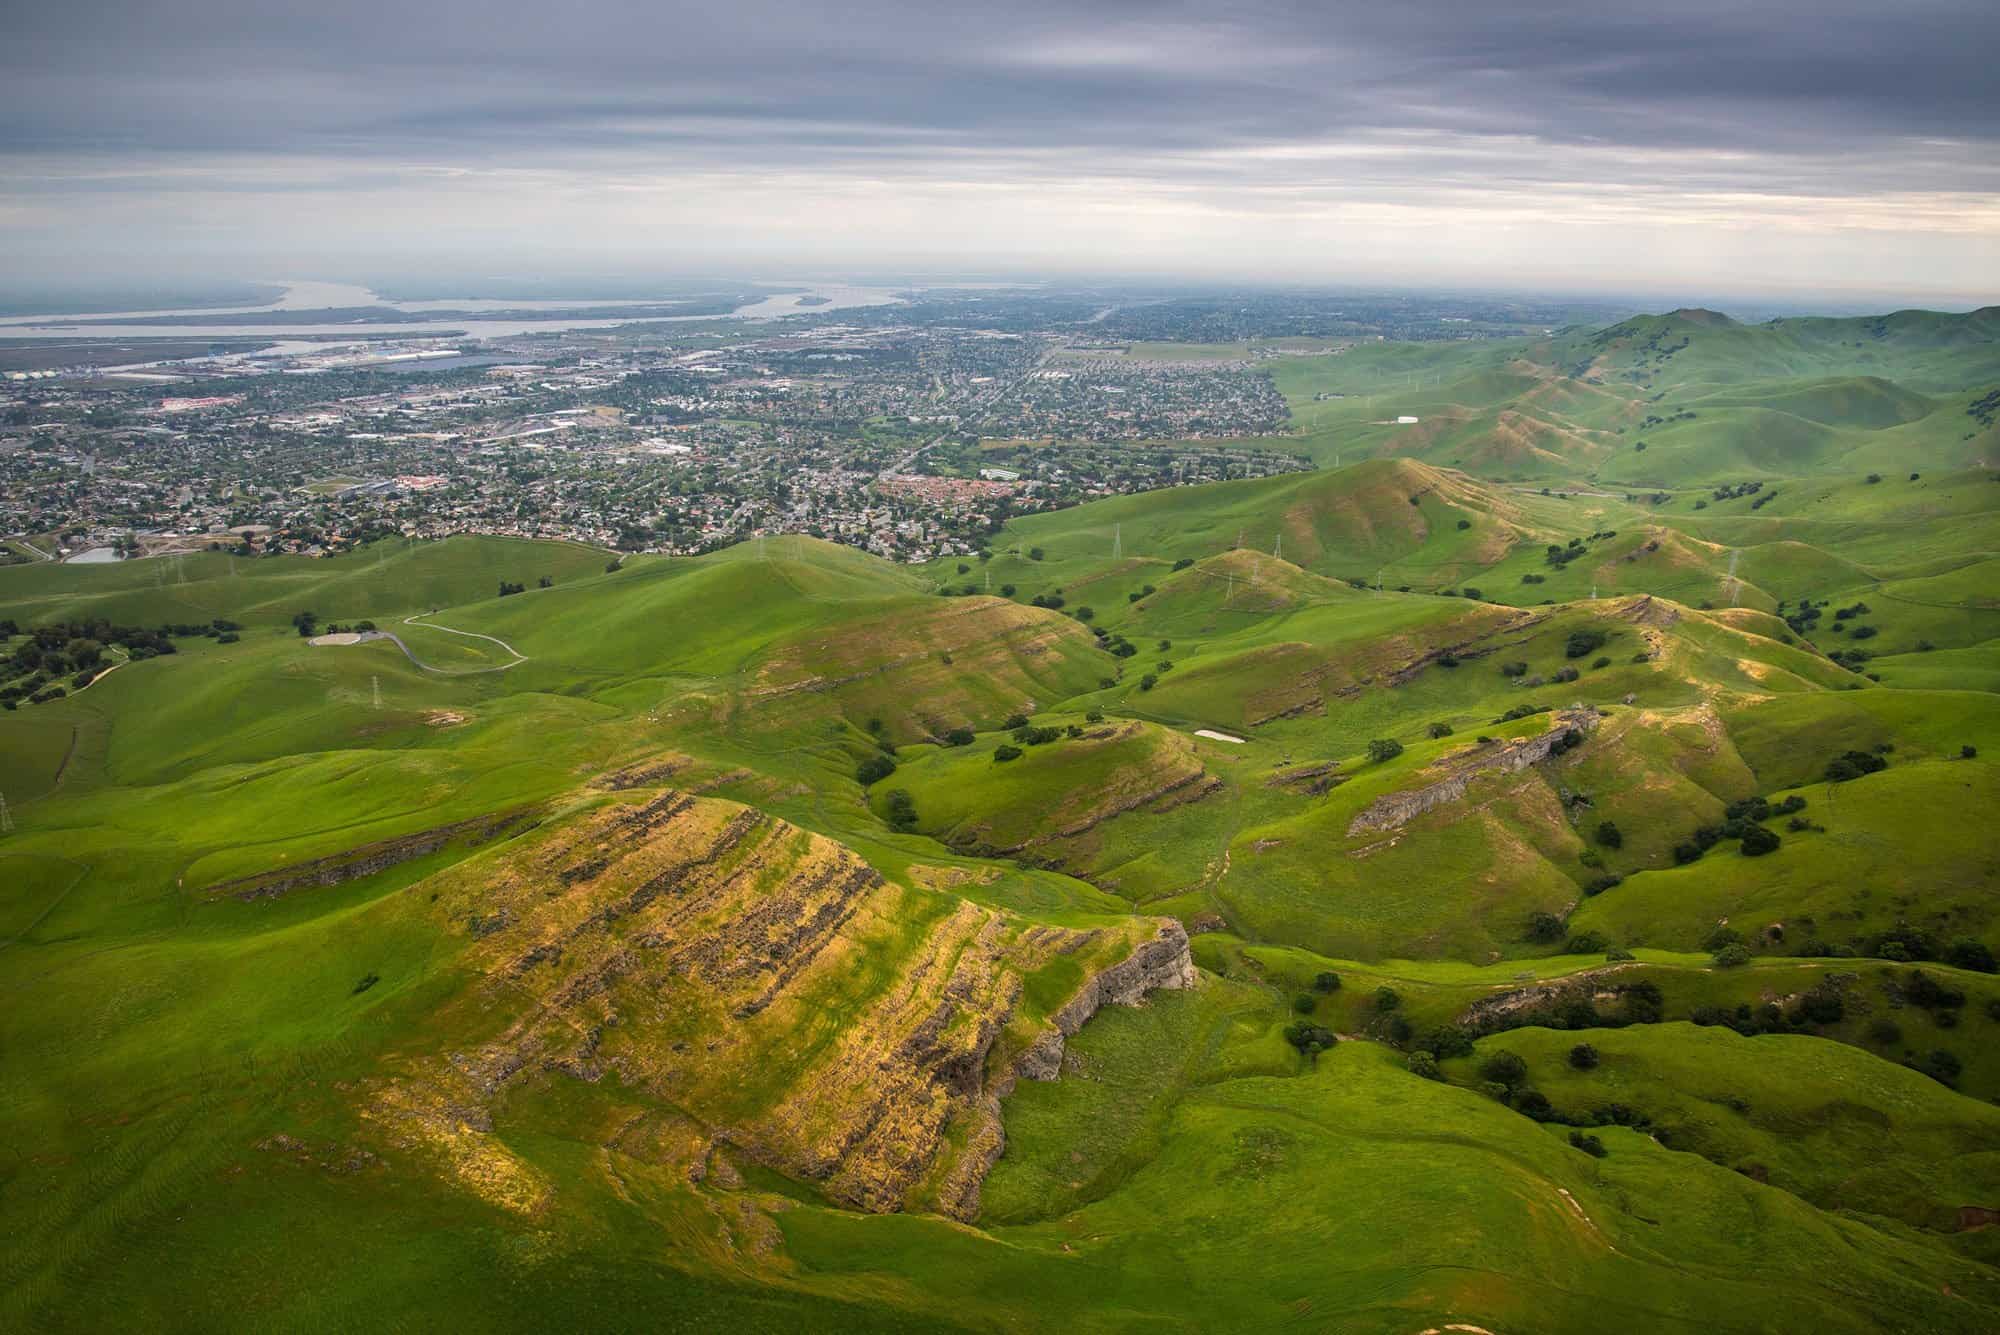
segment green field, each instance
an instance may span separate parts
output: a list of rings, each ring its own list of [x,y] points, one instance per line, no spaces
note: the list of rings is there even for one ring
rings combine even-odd
[[[0,1328],[1173,1331],[1988,1331],[2000,1326],[2000,840],[2000,496],[1970,404],[2000,379],[1992,312],[1744,325],[1692,311],[1512,343],[1362,344],[1268,358],[1314,471],[1113,498],[1009,520],[981,555],[910,568],[803,537],[678,559],[488,538],[380,542],[331,560],[222,555],[0,568],[1,689],[36,675],[37,631],[80,622],[173,630],[171,655],[114,649],[89,687],[0,712],[0,1177]],[[293,626],[302,611],[401,639],[314,645]],[[1232,360],[1271,347],[1134,347],[1148,360]]]

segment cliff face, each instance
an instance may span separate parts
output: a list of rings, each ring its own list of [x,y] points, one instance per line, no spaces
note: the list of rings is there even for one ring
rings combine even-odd
[[[1382,796],[1353,818],[1346,833],[1351,836],[1397,828],[1435,808],[1462,799],[1472,782],[1484,775],[1515,773],[1548,758],[1569,731],[1587,732],[1596,728],[1600,718],[1593,709],[1564,710],[1554,715],[1547,730],[1538,736],[1487,746],[1444,762],[1445,776],[1425,786]]]
[[[971,1140],[941,1196],[944,1211],[968,1223],[980,1213],[982,1181],[1006,1148],[1001,1102],[1011,1093],[1018,1078],[1052,1082],[1059,1077],[1067,1039],[1079,1031],[1105,1004],[1138,1005],[1152,990],[1193,988],[1198,978],[1185,929],[1177,920],[1165,919],[1154,936],[1119,963],[1095,975],[1053,1016],[1053,1027],[1043,1032],[1014,1062],[1010,1070],[985,1090]]]
[[[1155,937],[1135,950],[1125,961],[1093,977],[1054,1017],[1054,1028],[1041,1036],[1014,1064],[1014,1075],[1030,1079],[1048,1081],[1058,1077],[1067,1038],[1074,1035],[1104,1004],[1136,1005],[1152,990],[1192,988],[1197,978],[1185,929],[1171,918],[1161,925]]]

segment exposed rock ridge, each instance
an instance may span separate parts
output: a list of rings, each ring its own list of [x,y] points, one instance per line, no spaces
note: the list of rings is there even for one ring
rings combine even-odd
[[[513,830],[532,816],[532,812],[526,809],[469,819],[390,839],[375,842],[283,869],[278,869],[212,885],[206,893],[212,897],[228,896],[247,901],[276,898],[305,887],[329,887],[367,876],[436,851],[457,839],[465,839],[469,848],[480,846]]]
[[[1203,800],[1223,788],[1221,780],[1209,774],[1194,753],[1192,745],[1180,740],[1173,750],[1140,772],[1141,781],[1130,786],[1130,791],[1120,792],[1117,783],[1091,795],[1099,803],[1062,826],[1033,832],[1028,838],[1003,846],[978,839],[984,831],[980,827],[953,835],[950,841],[961,850],[985,857],[1006,857],[1058,841],[1082,836],[1105,822],[1133,811],[1151,807],[1157,812]],[[1089,740],[1115,740],[1134,736],[1142,730],[1136,723],[1113,729],[1102,729],[1086,735]]]
[[[1029,922],[996,909],[893,885],[845,846],[749,807],[670,790],[563,816],[496,859],[476,859],[441,871],[411,897],[462,944],[467,986],[431,1012],[437,1043],[393,1055],[362,1112],[395,1145],[422,1154],[466,1187],[524,1212],[544,1209],[558,1187],[492,1134],[491,1107],[513,1084],[555,1075],[645,1092],[679,1129],[630,1138],[627,1153],[679,1155],[697,1140],[706,1156],[718,1145],[821,1188],[830,1199],[861,1210],[938,1209],[965,1219],[977,1213],[979,1184],[1004,1143],[999,1098],[1014,1082],[1024,981],[1064,955],[1097,972],[1055,1018],[1054,1030],[1035,1046],[1052,1073],[1064,1040],[1106,1002],[1132,1003],[1156,986],[1185,986],[1194,976],[1184,931],[1170,923],[1132,950],[1144,922],[1086,929]]]
[[[1535,611],[1511,615],[1496,626],[1476,636],[1458,643],[1438,646],[1388,673],[1384,680],[1390,686],[1404,685],[1418,676],[1426,669],[1448,655],[1466,658],[1480,658],[1497,651],[1503,644],[1488,642],[1506,634],[1518,637],[1505,642],[1506,646],[1520,643],[1527,637],[1521,633],[1534,629],[1553,618],[1554,612]]]
[[[1520,987],[1496,993],[1473,1002],[1454,1022],[1473,1033],[1484,1033],[1504,1026],[1503,1022],[1519,1013],[1577,997],[1602,999],[1611,993],[1600,983],[1612,975],[1638,967],[1635,962],[1588,969],[1560,977],[1535,981]]]
[[[1015,1062],[1015,1073],[1026,1078],[1045,1081],[1057,1079],[1067,1038],[1076,1034],[1105,1004],[1136,1005],[1152,990],[1192,988],[1198,978],[1185,929],[1177,920],[1167,919],[1152,940],[1140,946],[1122,962],[1096,975],[1053,1017],[1054,1029],[1045,1033]]]
[[[1378,684],[1392,687],[1406,684],[1448,654],[1463,659],[1481,658],[1525,639],[1528,632],[1553,618],[1553,611],[1510,609],[1495,623],[1462,640],[1433,647],[1411,659],[1376,670],[1357,669],[1352,663],[1326,663],[1298,672],[1294,689],[1283,692],[1281,698],[1253,706],[1262,713],[1246,709],[1245,724],[1251,726],[1322,711],[1329,699],[1352,700]]]
[[[1106,1004],[1137,1005],[1152,991],[1195,987],[1198,978],[1185,929],[1177,919],[1165,919],[1154,936],[1119,963],[1096,974],[1052,1017],[1053,1025],[1015,1059],[1010,1069],[985,1090],[982,1116],[940,1196],[945,1212],[968,1222],[978,1217],[984,1178],[1006,1149],[1001,1104],[1020,1078],[1051,1082],[1059,1077],[1067,1041]]]
[[[1597,727],[1600,718],[1593,709],[1575,709],[1556,712],[1544,734],[1480,748],[1444,763],[1453,768],[1446,776],[1426,786],[1383,795],[1354,817],[1347,830],[1348,837],[1397,828],[1433,809],[1462,798],[1472,782],[1483,775],[1516,773],[1547,758],[1570,729],[1587,732]]]

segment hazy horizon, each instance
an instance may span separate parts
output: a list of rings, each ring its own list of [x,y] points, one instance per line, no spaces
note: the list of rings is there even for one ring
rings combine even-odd
[[[0,204],[0,281],[542,272],[812,272],[899,269],[1072,276],[1120,271],[1212,280],[1850,301],[1867,297],[1964,307],[1991,301],[2000,264],[2000,106],[1984,64],[2000,39],[2000,10],[1960,1],[1895,7],[1689,4],[1657,17],[1509,7],[1142,6],[848,7],[838,14],[784,2],[702,9],[599,2],[576,12],[450,2],[414,9],[369,3],[284,13],[246,4],[91,3],[19,13],[0,64],[9,81],[0,138],[10,188]]]

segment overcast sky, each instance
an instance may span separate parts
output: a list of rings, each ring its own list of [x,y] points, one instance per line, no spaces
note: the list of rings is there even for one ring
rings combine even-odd
[[[445,269],[465,273],[719,269],[787,277],[846,268],[1099,271],[1670,293],[1883,292],[1971,303],[2000,299],[2000,3],[1990,0],[1657,0],[1316,3],[876,3],[642,0],[177,0],[11,6],[0,64],[0,280],[65,271],[303,277]]]

